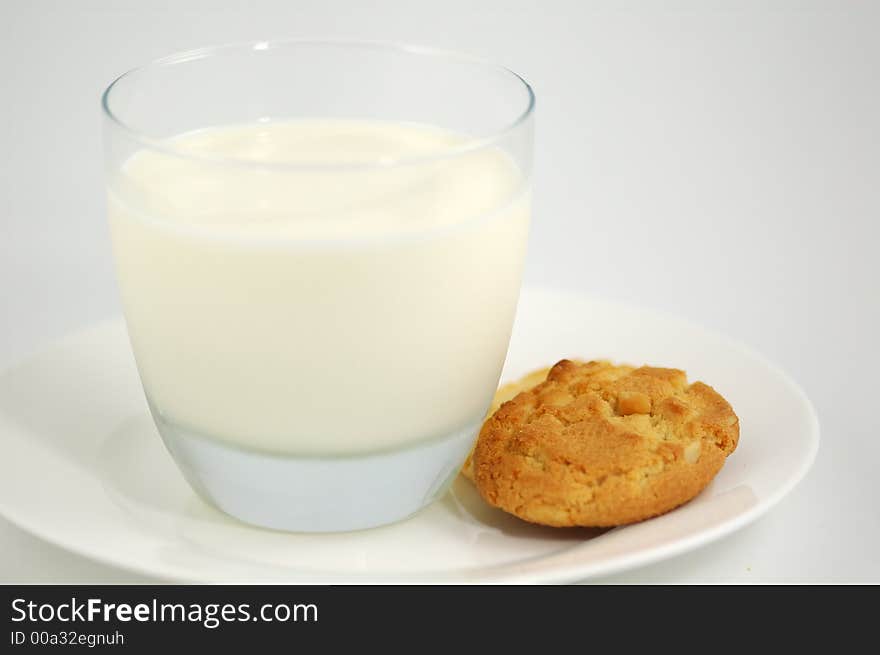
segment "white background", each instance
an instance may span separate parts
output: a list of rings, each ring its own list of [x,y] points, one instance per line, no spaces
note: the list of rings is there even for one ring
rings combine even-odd
[[[823,439],[814,469],[795,491],[759,522],[713,546],[607,580],[658,582],[880,582],[880,496],[875,472],[880,456],[880,347],[880,89],[880,4],[831,2],[487,2],[450,0],[429,2],[242,1],[214,2],[58,2],[2,0],[0,15],[0,366],[10,364],[55,337],[119,312],[104,216],[98,95],[123,70],[173,51],[222,42],[290,36],[334,36],[401,41],[457,49],[485,56],[511,67],[532,83],[538,95],[534,222],[525,281],[575,289],[678,314],[744,341],[782,366],[805,388],[819,411]],[[116,582],[145,580],[59,550],[23,533],[0,519],[0,581]]]

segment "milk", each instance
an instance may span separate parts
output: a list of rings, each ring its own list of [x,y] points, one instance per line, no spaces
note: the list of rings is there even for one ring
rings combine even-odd
[[[511,158],[497,148],[472,148],[465,136],[426,126],[387,122],[302,120],[219,127],[187,133],[132,155],[109,182],[108,207],[120,290],[132,344],[147,398],[165,422],[242,449],[301,456],[344,456],[397,449],[443,437],[479,421],[491,399],[504,360],[517,299],[529,219],[529,184]]]

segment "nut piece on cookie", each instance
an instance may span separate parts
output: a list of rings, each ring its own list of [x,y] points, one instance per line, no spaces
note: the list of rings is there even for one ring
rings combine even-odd
[[[562,360],[549,370],[544,381],[521,390],[501,405],[484,424],[473,454],[473,478],[482,497],[491,504],[528,521],[554,526],[615,526],[639,521],[668,511],[692,499],[709,484],[739,441],[739,421],[730,404],[713,389],[700,381],[689,385],[685,372],[669,368],[617,366],[603,360],[583,363]]]
[[[628,391],[623,391],[618,394],[617,401],[617,413],[621,415],[640,414],[649,414],[651,410],[651,400],[648,395],[640,392]]]

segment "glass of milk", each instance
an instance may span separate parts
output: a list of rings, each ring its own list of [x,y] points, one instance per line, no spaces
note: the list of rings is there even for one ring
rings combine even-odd
[[[498,383],[517,303],[529,221],[534,96],[529,86],[513,72],[471,57],[421,48],[361,42],[290,40],[229,45],[177,54],[130,71],[112,83],[103,96],[108,211],[118,282],[131,342],[148,403],[162,439],[194,490],[221,510],[250,524],[294,531],[334,531],[364,528],[404,519],[445,493],[471,446]]]

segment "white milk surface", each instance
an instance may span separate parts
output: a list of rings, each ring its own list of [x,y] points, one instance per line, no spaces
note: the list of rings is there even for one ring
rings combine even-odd
[[[185,429],[246,449],[305,456],[341,456],[391,449],[446,436],[480,419],[492,396],[504,360],[519,289],[529,221],[529,187],[511,158],[494,147],[461,152],[468,141],[460,135],[425,126],[379,122],[302,120],[220,127],[184,134],[155,149],[137,151],[110,179],[109,214],[119,284],[133,347],[147,396],[164,419]]]

